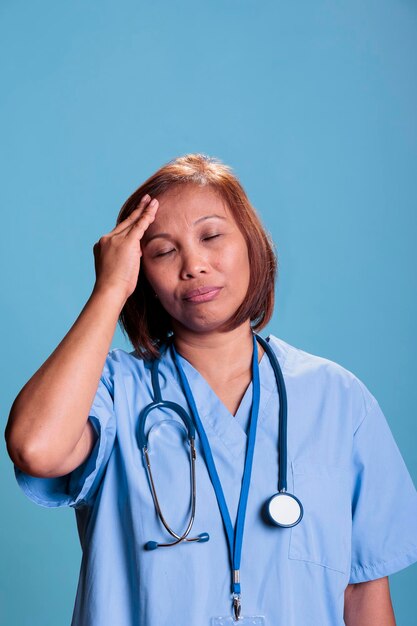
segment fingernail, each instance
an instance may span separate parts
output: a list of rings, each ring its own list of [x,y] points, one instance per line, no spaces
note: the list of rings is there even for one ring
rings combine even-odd
[[[157,202],[157,201],[158,200],[154,199],[150,202],[150,206],[154,206]]]

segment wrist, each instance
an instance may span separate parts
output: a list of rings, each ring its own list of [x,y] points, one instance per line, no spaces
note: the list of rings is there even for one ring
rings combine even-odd
[[[121,289],[113,287],[107,286],[101,286],[95,285],[92,291],[90,298],[94,300],[100,300],[105,306],[116,307],[120,313],[128,297],[125,292]]]

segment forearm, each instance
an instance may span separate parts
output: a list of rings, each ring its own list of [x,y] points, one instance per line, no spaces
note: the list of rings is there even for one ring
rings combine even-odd
[[[72,452],[82,435],[88,418],[88,413],[94,398],[107,354],[109,350],[123,302],[115,291],[93,290],[92,294],[72,327],[54,351],[24,386],[13,403],[5,433],[8,451],[13,460],[23,465],[36,467],[44,464],[46,468],[52,467]]]
[[[388,577],[383,578],[356,584],[348,585],[345,592],[345,600],[344,619],[346,626],[397,626],[391,601]]]

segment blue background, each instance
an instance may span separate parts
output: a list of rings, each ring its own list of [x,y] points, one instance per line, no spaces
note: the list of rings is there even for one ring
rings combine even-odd
[[[65,2],[2,0],[0,7],[0,37],[2,73],[1,123],[2,287],[2,341],[3,359],[1,417],[4,428],[15,396],[70,329],[92,291],[95,277],[92,247],[101,235],[113,229],[119,208],[134,189],[167,160],[192,151],[219,157],[234,169],[276,243],[280,266],[275,314],[262,336],[271,332],[298,347],[340,363],[361,378],[380,402],[415,484],[417,480],[416,361],[415,321],[416,311],[417,3],[411,0],[348,1],[214,0]],[[81,558],[73,509],[45,509],[30,502],[18,488],[4,442],[0,462],[2,501],[0,582],[1,626],[60,626],[70,624]],[[389,577],[398,626],[413,626],[416,610],[417,564]],[[112,346],[132,350],[118,327]]]

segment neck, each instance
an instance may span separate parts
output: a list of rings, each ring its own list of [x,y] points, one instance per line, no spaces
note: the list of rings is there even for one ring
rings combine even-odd
[[[220,332],[196,333],[183,328],[174,330],[174,344],[177,352],[187,360],[204,376],[208,379],[221,381],[225,383],[251,372],[251,368],[253,352],[253,332],[248,322],[228,332]],[[264,351],[261,345],[257,342],[258,356],[258,363],[262,357]]]

